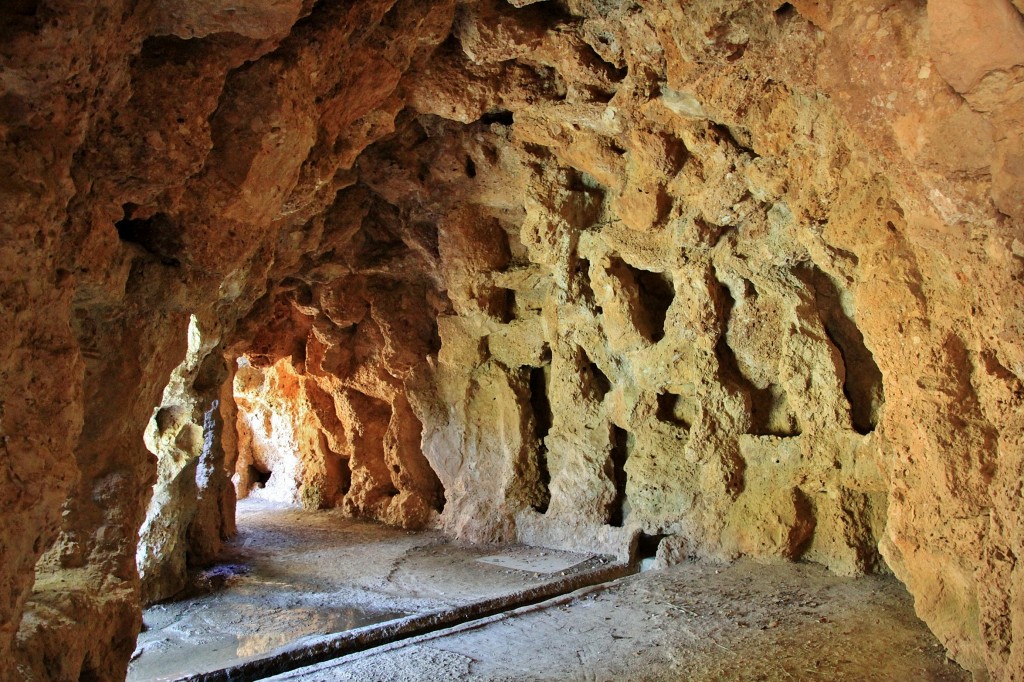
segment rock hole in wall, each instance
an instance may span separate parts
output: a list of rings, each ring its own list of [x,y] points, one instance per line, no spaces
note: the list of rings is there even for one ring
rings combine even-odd
[[[567,168],[563,176],[564,188],[572,193],[569,204],[572,208],[565,213],[566,220],[578,229],[588,229],[598,223],[602,214],[606,192],[606,188],[590,174],[573,168]]]
[[[628,304],[633,299],[636,304],[629,311],[638,332],[650,342],[656,343],[664,338],[667,313],[674,299],[675,294],[673,281],[669,273],[648,271],[634,267],[617,256],[612,256],[609,272],[618,279]]]
[[[781,25],[796,17],[797,13],[796,10],[792,4],[788,2],[783,2],[778,8],[774,10],[774,16],[777,24]]]
[[[512,111],[504,109],[496,109],[485,113],[480,117],[479,122],[485,125],[490,125],[495,124],[503,126],[512,126],[514,122],[514,115]]]
[[[829,339],[839,352],[844,366],[843,390],[850,407],[852,425],[855,431],[863,435],[873,432],[877,425],[880,411],[884,402],[883,377],[855,322],[844,310],[839,289],[831,278],[813,264],[802,264],[794,270],[798,278],[805,283],[812,292],[819,317]]]
[[[81,682],[100,682],[103,680],[108,679],[107,676],[101,674],[97,666],[89,661],[86,661],[80,671],[78,680]]]
[[[161,434],[173,431],[177,432],[188,417],[188,411],[184,406],[178,405],[166,405],[159,408],[154,416],[156,426],[159,433]]]
[[[666,534],[649,534],[641,531],[638,538],[635,556],[643,571],[656,558],[659,547],[661,543],[667,536]]]
[[[523,244],[521,236],[521,224],[510,222],[506,222],[501,224],[504,230],[508,247],[508,252],[510,259],[509,268],[526,266],[530,263],[529,252],[526,246]]]
[[[471,179],[475,178],[477,176],[477,172],[476,165],[473,159],[469,156],[467,156],[464,164],[466,176]]]
[[[295,278],[285,278],[279,285],[282,291],[287,291],[289,299],[299,306],[307,307],[313,304],[314,298],[312,288],[308,282]]]
[[[629,432],[615,425],[611,425],[609,461],[611,471],[609,477],[614,486],[615,496],[608,510],[607,524],[616,527],[622,527],[628,515],[629,509],[627,494],[627,475],[625,467],[631,451],[633,437]]]
[[[516,291],[512,289],[500,287],[495,287],[492,291],[487,309],[488,314],[498,321],[504,324],[508,324],[517,318],[517,300]]]
[[[662,422],[689,431],[693,420],[692,407],[680,395],[666,391],[658,394],[656,400],[656,419]]]
[[[661,134],[661,138],[665,153],[665,159],[669,166],[670,173],[674,175],[679,173],[683,168],[690,157],[690,153],[681,139],[671,134]]]
[[[405,8],[404,3],[394,2],[381,19],[379,24],[382,29],[386,29],[390,33],[396,32],[400,25],[400,21],[399,17],[401,10]]]
[[[697,237],[700,243],[712,247],[716,246],[722,238],[732,227],[728,225],[718,225],[710,222],[700,217],[694,218],[694,225]]]
[[[748,434],[758,436],[794,437],[801,433],[798,421],[790,409],[783,389],[775,384],[770,384],[764,387],[756,386],[743,371],[734,351],[728,342],[728,334],[733,312],[735,301],[729,288],[723,283],[719,283],[717,290],[718,294],[716,299],[720,308],[720,334],[715,346],[715,352],[718,363],[719,381],[730,390],[747,398],[750,414],[750,425]]]
[[[608,104],[613,98],[616,92],[612,91],[608,91],[597,87],[585,87],[584,89],[587,94],[587,99],[594,103],[601,104]]]
[[[181,250],[180,230],[165,213],[157,213],[145,218],[133,217],[138,207],[130,203],[123,205],[124,217],[114,224],[119,238],[122,242],[134,244],[158,259],[164,265],[173,267],[181,264],[177,257]]]
[[[646,310],[649,323],[650,334],[649,338],[653,342],[660,341],[665,335],[665,324],[668,310],[674,298],[674,288],[671,276],[667,273],[652,272],[644,270],[637,270],[638,291],[641,305]]]
[[[596,297],[590,279],[590,260],[583,258],[579,258],[576,262],[574,270],[575,275],[574,280],[579,297],[587,306],[593,309],[597,310]]]
[[[568,95],[569,90],[568,85],[558,70],[552,67],[534,64],[532,68],[539,83],[539,92],[548,99],[554,102],[564,102]]]
[[[541,513],[546,513],[550,499],[550,492],[549,488],[551,477],[548,465],[546,439],[552,425],[553,416],[548,393],[550,377],[550,348],[545,345],[548,361],[545,365],[537,367],[531,367],[529,376],[530,404],[533,417],[534,434],[537,445],[537,458],[536,462],[539,482],[538,500],[532,505],[535,510]]]
[[[580,56],[583,63],[598,71],[613,84],[617,84],[624,80],[628,74],[628,67],[624,65],[621,67],[604,59],[593,47],[586,43],[583,43]]]
[[[350,458],[342,455],[334,451],[329,442],[327,435],[324,431],[320,431],[319,434],[321,452],[329,456],[332,461],[327,462],[330,474],[337,478],[337,498],[342,498],[348,493],[351,487],[351,480],[352,476],[350,464]]]
[[[593,401],[600,404],[610,391],[612,385],[606,374],[602,371],[598,365],[591,360],[585,349],[578,347],[583,393]]]
[[[272,471],[254,464],[247,465],[248,479],[250,483],[250,492],[252,488],[257,488],[264,489],[270,480],[272,475]]]
[[[197,49],[197,45],[208,39],[198,38],[189,39],[171,35],[164,36],[150,36],[144,40],[137,60],[147,68],[156,68],[163,64],[185,65],[196,59],[201,52]]]

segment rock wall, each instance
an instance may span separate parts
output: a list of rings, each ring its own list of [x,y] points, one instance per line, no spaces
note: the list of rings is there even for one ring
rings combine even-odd
[[[688,556],[814,560],[844,574],[891,569],[915,595],[916,609],[958,660],[981,679],[1020,680],[1024,664],[1022,477],[1024,174],[1024,8],[1008,1],[832,2],[413,1],[220,3],[100,3],[88,10],[60,0],[24,0],[0,9],[3,254],[0,289],[12,332],[0,339],[3,486],[0,490],[0,658],[17,661],[10,679],[119,678],[132,649],[142,599],[173,592],[189,556],[209,556],[230,527],[230,489],[193,474],[225,454],[210,476],[266,475],[271,440],[294,450],[309,474],[285,487],[307,506],[329,506],[412,527],[438,520],[449,533],[470,540],[520,540],[627,553],[640,534],[657,538],[662,563]],[[203,335],[202,351],[186,349],[190,318]]]

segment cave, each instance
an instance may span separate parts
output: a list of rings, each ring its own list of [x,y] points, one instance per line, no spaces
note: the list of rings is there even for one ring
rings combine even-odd
[[[863,679],[1020,680],[1024,674],[1024,290],[1024,5],[1020,0],[883,2],[731,0],[673,3],[621,0],[255,0],[248,2],[14,0],[0,10],[0,310],[0,681],[147,679],[138,667],[189,614],[236,627],[213,644],[232,652],[232,669],[192,651],[193,673],[217,679],[374,679],[381,669],[397,679]],[[280,616],[273,632],[255,630],[270,611]],[[264,600],[259,607],[228,600],[242,592]]]

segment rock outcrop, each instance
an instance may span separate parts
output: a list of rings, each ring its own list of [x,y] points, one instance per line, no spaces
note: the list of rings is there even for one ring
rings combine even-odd
[[[1020,514],[1024,468],[1024,231],[1024,6],[1005,0],[922,3],[720,0],[690,4],[607,0],[284,2],[103,2],[87,8],[62,0],[22,0],[0,10],[2,302],[9,332],[0,339],[0,548],[0,659],[14,661],[10,679],[115,679],[124,673],[140,623],[139,604],[180,590],[188,565],[209,560],[233,529],[234,490],[319,507],[334,506],[411,529],[434,523],[466,541],[514,540],[627,554],[639,537],[660,538],[659,562],[688,557],[812,560],[847,575],[890,570],[909,587],[919,613],[956,659],[981,679],[1018,680],[1024,672],[1024,530]]]

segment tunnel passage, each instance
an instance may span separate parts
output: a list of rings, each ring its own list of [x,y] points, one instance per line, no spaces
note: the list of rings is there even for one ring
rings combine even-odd
[[[1011,530],[1020,495],[1015,480],[1020,358],[1016,341],[1020,247],[1010,227],[1022,216],[1010,89],[999,89],[1018,66],[1013,49],[991,63],[962,26],[986,26],[991,44],[1019,45],[1019,3],[787,3],[447,2],[256,2],[236,12],[177,11],[179,3],[127,3],[120,13],[20,0],[3,9],[5,91],[1,94],[6,262],[3,290],[16,302],[14,332],[3,337],[3,413],[13,471],[31,471],[31,481],[0,493],[6,555],[0,571],[0,659],[11,653],[33,673],[53,663],[68,677],[125,664],[138,610],[134,537],[148,521],[146,491],[155,474],[162,493],[189,499],[170,538],[187,541],[163,555],[201,557],[230,532],[230,486],[199,495],[221,431],[225,462],[237,456],[239,437],[308,455],[310,465],[254,463],[238,470],[241,495],[280,492],[311,508],[341,504],[391,523],[437,523],[461,539],[492,541],[528,536],[600,546],[636,531],[665,536],[662,555],[775,559],[793,526],[815,524],[809,558],[842,572],[853,548],[881,544],[929,623],[968,665],[995,677],[1021,661],[1019,617],[1012,610],[1012,537],[972,527],[982,519]],[[194,395],[159,396],[184,349],[183,331],[194,313],[220,373],[237,376],[244,355],[293,407],[247,411],[229,392],[177,375]],[[521,391],[546,342],[554,351],[547,388],[550,428],[535,418],[548,410]],[[543,515],[513,488],[547,462],[550,502]],[[94,573],[112,588],[99,595],[62,587],[65,570]],[[143,436],[155,406],[166,410],[152,430],[179,459],[148,455]],[[627,463],[610,456],[610,422],[634,436]],[[608,499],[628,477],[628,513],[609,525]],[[374,466],[354,467],[362,441]],[[948,338],[963,339],[962,352],[948,353]],[[970,249],[954,244],[969,226]],[[878,502],[853,504],[848,490]]]

